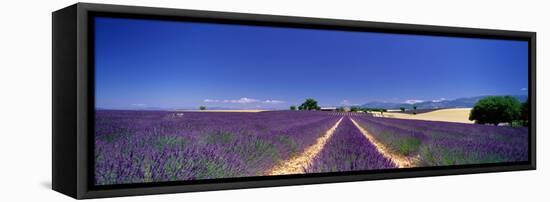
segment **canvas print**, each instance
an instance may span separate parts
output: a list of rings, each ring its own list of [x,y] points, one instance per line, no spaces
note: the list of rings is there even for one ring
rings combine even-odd
[[[529,135],[528,43],[523,41],[385,33],[225,24],[102,17],[94,17],[94,74],[95,84],[94,185],[110,185],[250,177],[436,167],[517,162],[528,161]]]

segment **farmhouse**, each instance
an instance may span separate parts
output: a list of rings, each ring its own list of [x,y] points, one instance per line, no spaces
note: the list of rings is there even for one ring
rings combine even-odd
[[[351,110],[352,109],[348,106],[344,106],[343,109],[344,112],[350,112]]]

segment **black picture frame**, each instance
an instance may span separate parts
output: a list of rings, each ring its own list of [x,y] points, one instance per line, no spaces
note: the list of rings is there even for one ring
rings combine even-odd
[[[80,3],[52,12],[52,86],[53,90],[52,101],[53,118],[52,127],[52,189],[77,199],[122,196],[189,192],[264,187],[357,181],[432,176],[528,170],[536,170],[536,32],[528,32],[436,26],[343,20],[220,12],[159,8]],[[529,131],[529,161],[522,162],[415,168],[408,168],[385,170],[279,176],[266,176],[205,180],[186,182],[174,182],[97,186],[93,184],[94,100],[93,20],[93,16],[105,16],[203,22],[308,28],[410,34],[520,40],[528,41],[529,47],[529,82],[528,91],[531,113]]]

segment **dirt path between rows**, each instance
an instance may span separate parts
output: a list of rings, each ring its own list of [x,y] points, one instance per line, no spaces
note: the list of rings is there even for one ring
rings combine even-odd
[[[317,139],[316,143],[306,149],[303,153],[284,162],[274,167],[271,171],[267,172],[267,175],[278,175],[299,174],[304,173],[304,171],[309,165],[312,160],[323,148],[335,131],[344,117],[341,117],[334,125],[334,126],[327,130],[324,135]]]
[[[370,142],[375,146],[379,153],[380,153],[385,157],[389,159],[394,163],[400,168],[405,168],[414,167],[417,161],[415,158],[408,157],[391,151],[383,144],[371,135],[366,129],[362,127],[352,118],[350,118],[353,123]]]

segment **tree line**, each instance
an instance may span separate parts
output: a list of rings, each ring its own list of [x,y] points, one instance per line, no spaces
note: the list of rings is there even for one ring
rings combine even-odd
[[[307,98],[301,105],[297,106],[290,106],[290,110],[319,110],[321,109],[316,100],[311,98]],[[387,109],[379,108],[367,108],[358,106],[354,106],[348,107],[341,106],[341,107],[336,108],[336,111],[344,112],[343,111],[357,112],[361,111],[366,112],[370,111],[371,112],[379,112],[384,113],[382,112],[387,112]]]
[[[473,121],[478,124],[489,124],[498,125],[505,122],[511,126],[528,126],[530,117],[530,104],[529,99],[522,103],[517,98],[510,96],[488,96],[478,101],[470,112],[469,116],[469,120]],[[357,112],[361,111],[366,112],[378,112],[382,113],[387,112],[387,109],[379,108],[366,108],[358,106],[352,106],[350,107],[340,107],[336,108],[336,111],[344,111]],[[299,106],[290,106],[290,110],[320,110],[318,103],[315,99],[309,98]],[[416,114],[417,107],[413,105],[413,114]],[[401,107],[400,110],[405,111],[405,107]]]

